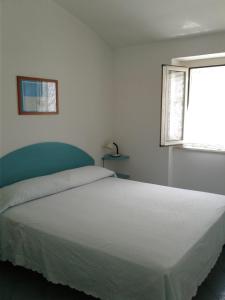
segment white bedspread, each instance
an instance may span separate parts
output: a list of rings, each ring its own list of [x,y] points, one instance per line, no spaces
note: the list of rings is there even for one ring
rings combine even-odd
[[[39,272],[52,282],[65,284],[102,299],[123,300],[190,300],[197,290],[197,286],[204,280],[221,252],[225,239],[225,197],[220,195],[177,189],[125,180],[110,177],[50,196],[23,204],[9,209],[0,215],[0,259],[8,260],[17,265],[21,265]]]

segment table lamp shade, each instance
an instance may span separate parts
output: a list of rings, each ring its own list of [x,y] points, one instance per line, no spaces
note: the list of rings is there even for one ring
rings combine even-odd
[[[114,142],[109,142],[111,143],[107,143],[104,145],[104,149],[105,148],[112,151],[116,150],[117,151],[113,154],[111,155],[114,156],[120,156],[119,152],[119,148],[117,144]]]

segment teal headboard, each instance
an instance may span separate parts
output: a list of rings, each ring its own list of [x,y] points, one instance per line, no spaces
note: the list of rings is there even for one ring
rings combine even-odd
[[[0,187],[1,187],[26,179],[35,177],[42,176],[69,169],[76,168],[89,165],[94,165],[94,159],[84,151],[72,145],[67,144],[58,142],[46,142],[31,145],[21,148],[8,154],[4,156],[0,159]]]

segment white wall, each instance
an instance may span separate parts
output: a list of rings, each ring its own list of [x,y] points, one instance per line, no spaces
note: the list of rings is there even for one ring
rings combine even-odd
[[[225,34],[215,34],[198,37],[170,40],[158,42],[147,45],[133,47],[129,47],[117,50],[115,57],[115,65],[114,74],[116,90],[115,95],[116,98],[114,136],[120,142],[123,152],[130,154],[131,158],[129,163],[124,166],[125,171],[130,172],[134,179],[161,184],[170,184],[175,186],[225,194],[225,154],[205,153],[194,151],[177,150],[169,152],[167,148],[159,148],[160,124],[161,82],[161,64],[170,64],[172,58],[223,52],[225,51]]]
[[[166,148],[159,148],[161,87],[161,63],[170,63],[173,58],[221,52],[225,51],[225,35],[221,34],[159,42],[141,46],[123,48],[116,51],[114,58],[114,88],[112,92],[112,52],[97,35],[67,12],[50,0],[6,0],[3,5],[4,13],[3,23],[4,31],[0,26],[0,59],[3,52],[3,77],[0,82],[4,88],[3,93],[0,97],[0,149],[3,143],[3,154],[25,145],[46,140],[57,140],[74,144],[86,150],[100,163],[101,146],[113,133],[115,140],[119,141],[121,151],[131,155],[131,160],[119,164],[123,170],[129,172],[134,179],[161,184],[170,184],[175,186],[221,193],[225,193],[225,156],[221,154],[179,150],[170,151]],[[17,111],[16,75],[24,75],[59,79],[60,111],[59,116],[18,116]],[[3,50],[1,46],[1,35],[3,31]],[[3,136],[1,139],[1,128],[3,128]]]
[[[182,150],[174,149],[173,181],[173,185],[179,187],[205,191],[214,193],[225,194],[225,153],[212,153],[200,151]]]
[[[4,73],[3,80],[4,90],[3,149],[4,153],[25,145],[42,141],[56,140],[74,144],[84,149],[100,162],[101,146],[112,134],[112,53],[110,48],[91,30],[51,0],[6,0],[4,4],[4,27],[3,34],[4,56]],[[18,116],[17,110],[16,75],[20,75],[55,79],[59,79],[59,115],[49,116]]]
[[[131,156],[130,161],[126,163],[125,172],[130,173],[133,179],[158,183],[163,184],[167,184],[168,163],[168,156],[167,149],[159,148],[159,136],[160,124],[159,120],[160,114],[160,92],[161,60],[156,50],[150,46],[131,47],[122,49],[117,51],[115,59],[115,85],[116,89],[115,94],[116,99],[115,124],[114,128],[115,138],[121,146],[121,151]]]

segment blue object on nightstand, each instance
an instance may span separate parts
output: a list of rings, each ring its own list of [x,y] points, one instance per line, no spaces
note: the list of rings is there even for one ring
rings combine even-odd
[[[106,160],[111,161],[121,161],[128,160],[130,157],[128,155],[124,155],[122,154],[119,156],[114,156],[110,154],[106,154],[102,157],[103,165],[104,168],[105,162]],[[116,173],[116,175],[120,178],[125,179],[129,179],[130,176],[127,174],[120,173]]]

